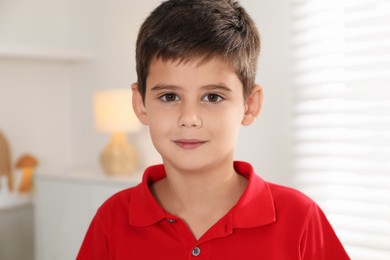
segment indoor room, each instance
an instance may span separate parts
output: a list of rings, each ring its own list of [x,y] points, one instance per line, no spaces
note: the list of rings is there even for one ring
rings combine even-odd
[[[146,126],[139,122],[132,111],[131,85],[137,81],[135,49],[139,28],[151,11],[160,4],[162,0],[124,1],[29,0],[25,1],[0,0],[0,260],[62,260],[75,259],[90,223],[100,205],[118,191],[138,185],[146,167],[161,163],[160,155],[156,152]],[[390,0],[239,0],[256,24],[261,36],[261,49],[256,80],[262,87],[264,94],[262,110],[256,121],[250,126],[242,126],[235,151],[235,160],[251,162],[257,174],[269,182],[296,188],[310,197],[322,208],[351,259],[362,260],[368,259],[381,260],[390,259]],[[128,147],[122,158],[127,166],[118,170],[106,153],[115,153],[113,146],[122,144]]]

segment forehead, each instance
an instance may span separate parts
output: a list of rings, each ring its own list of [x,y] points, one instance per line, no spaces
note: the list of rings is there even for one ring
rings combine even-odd
[[[232,65],[225,61],[218,58],[212,58],[208,60],[200,59],[192,59],[187,61],[175,60],[166,60],[159,58],[153,58],[150,64],[148,76],[146,81],[147,89],[157,84],[173,84],[183,86],[191,85],[196,86],[221,83],[233,88],[234,87],[238,87],[242,91],[242,84],[235,71]]]

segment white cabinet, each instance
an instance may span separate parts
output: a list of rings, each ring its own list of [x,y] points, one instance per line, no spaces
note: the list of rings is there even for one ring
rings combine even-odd
[[[27,200],[21,203],[14,203],[14,205],[2,206],[0,204],[0,260],[31,260],[34,252],[33,235],[33,208],[32,203]]]
[[[135,177],[118,179],[107,177],[102,174],[73,173],[68,175],[37,175],[36,180],[35,217],[35,260],[64,260],[75,259],[87,229],[98,207],[108,198],[115,193],[126,188],[137,185],[141,181],[141,177],[138,173]]]

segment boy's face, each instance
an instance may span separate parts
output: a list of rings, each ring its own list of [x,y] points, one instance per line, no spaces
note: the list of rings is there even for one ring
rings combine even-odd
[[[133,103],[135,111],[142,123],[149,126],[150,134],[154,145],[162,157],[165,164],[169,164],[177,169],[186,170],[199,170],[215,166],[224,162],[229,163],[233,160],[234,149],[241,124],[247,125],[253,122],[255,116],[259,113],[261,102],[261,91],[259,87],[255,88],[254,94],[246,101],[244,101],[242,84],[232,68],[218,59],[213,59],[199,66],[197,60],[186,63],[180,63],[158,59],[154,59],[151,64],[146,84],[146,91],[144,104],[135,84],[133,87]]]

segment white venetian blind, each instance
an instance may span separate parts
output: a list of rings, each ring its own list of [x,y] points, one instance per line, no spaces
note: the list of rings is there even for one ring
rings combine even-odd
[[[324,210],[352,259],[390,259],[390,0],[291,0],[293,27],[293,55],[295,76],[293,85],[294,101],[293,119],[294,133],[295,181],[297,186],[316,201]]]

